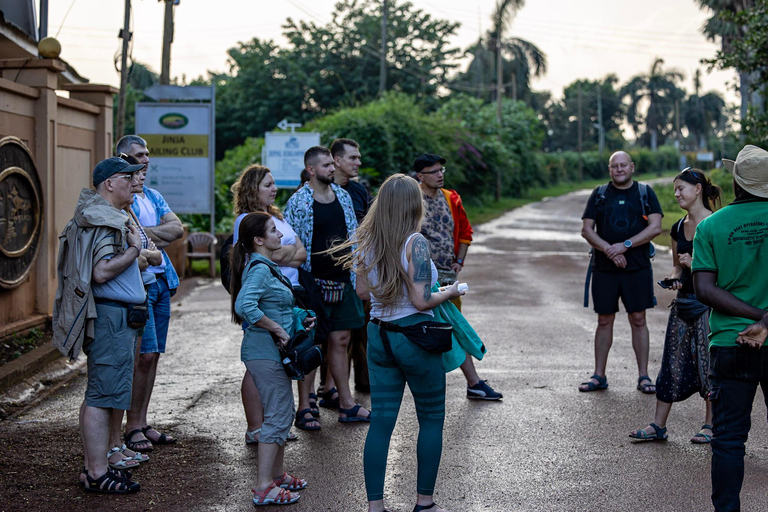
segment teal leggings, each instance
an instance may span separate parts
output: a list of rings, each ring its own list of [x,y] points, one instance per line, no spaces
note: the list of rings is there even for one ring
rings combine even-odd
[[[433,495],[442,451],[442,435],[445,412],[445,399],[446,381],[442,355],[425,351],[399,333],[386,332],[395,359],[390,358],[385,351],[378,326],[370,322],[367,327],[368,337],[368,359],[372,406],[372,417],[364,448],[364,473],[368,501],[382,500],[390,439],[395,426],[406,381],[413,395],[419,424],[419,432],[417,444],[417,493],[427,495]],[[434,318],[423,314],[415,314],[392,322],[401,326],[413,325]]]

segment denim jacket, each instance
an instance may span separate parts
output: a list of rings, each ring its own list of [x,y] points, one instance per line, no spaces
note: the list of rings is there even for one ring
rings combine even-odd
[[[294,320],[293,295],[289,287],[275,277],[268,266],[282,276],[276,263],[257,253],[252,253],[249,258],[243,271],[242,287],[235,301],[235,312],[249,325],[245,330],[241,347],[241,361],[261,359],[281,361],[278,350],[269,332],[255,324],[265,316],[280,325],[290,337],[294,334]],[[267,264],[250,265],[257,260]],[[290,282],[286,279],[284,280],[290,287]]]
[[[283,213],[286,221],[294,230],[306,248],[307,254],[306,261],[302,266],[306,271],[311,272],[311,262],[314,214],[313,207],[313,190],[307,183],[289,198]],[[348,236],[351,237],[357,229],[358,225],[350,195],[337,184],[332,183],[331,187],[338,198],[343,210]],[[353,287],[355,286],[355,275],[352,271],[351,280]]]
[[[157,190],[144,186],[143,190],[145,197],[151,201],[155,209],[157,217],[157,226],[161,223],[162,217],[168,213],[172,213],[172,211],[163,197]],[[165,276],[170,290],[175,290],[179,285],[179,278],[165,250],[161,250],[165,264]],[[132,209],[137,217],[140,217],[141,207],[139,201],[133,200]]]

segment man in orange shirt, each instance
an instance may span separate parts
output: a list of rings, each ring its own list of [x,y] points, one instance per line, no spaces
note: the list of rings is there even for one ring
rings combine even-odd
[[[421,232],[429,243],[431,257],[438,271],[438,286],[449,285],[458,280],[458,276],[463,268],[467,250],[472,241],[473,231],[461,202],[461,198],[456,191],[443,188],[446,160],[438,155],[425,153],[414,160],[414,170],[420,183],[425,203],[425,211]],[[467,354],[461,368],[467,381],[467,399],[500,400],[503,396],[478,377],[471,355]],[[461,299],[457,298],[453,303],[461,310]]]

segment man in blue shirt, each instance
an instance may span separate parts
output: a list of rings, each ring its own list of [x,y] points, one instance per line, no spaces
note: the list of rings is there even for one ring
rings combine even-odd
[[[170,299],[178,286],[179,280],[174,268],[164,249],[172,242],[183,236],[183,228],[180,220],[171,210],[160,192],[143,185],[141,193],[135,194],[132,208],[146,234],[162,252],[163,264],[149,267],[147,271],[155,274],[156,280],[147,287],[149,318],[141,339],[139,360],[135,370],[134,385],[131,407],[127,414],[125,442],[134,451],[152,451],[152,444],[173,444],[176,440],[157,431],[148,423],[147,416],[149,403],[154,384],[160,354],[165,352],[171,310]],[[118,141],[116,151],[118,155],[123,154],[134,157],[139,163],[145,165],[142,178],[145,178],[149,161],[149,153],[145,139],[135,135],[127,135]]]

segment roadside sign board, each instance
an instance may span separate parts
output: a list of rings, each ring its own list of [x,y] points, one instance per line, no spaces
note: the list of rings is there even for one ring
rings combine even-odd
[[[311,147],[320,145],[320,134],[315,132],[266,132],[264,148],[262,154],[262,161],[271,171],[276,184],[278,188],[296,188],[300,183],[300,174],[304,167],[303,154]]]
[[[136,103],[136,133],[147,141],[150,157],[146,185],[159,191],[175,213],[195,213],[210,214],[213,208],[214,172],[214,124],[212,104],[198,103]]]
[[[697,152],[696,157],[697,161],[704,162],[713,162],[714,160],[714,153],[712,152]]]

